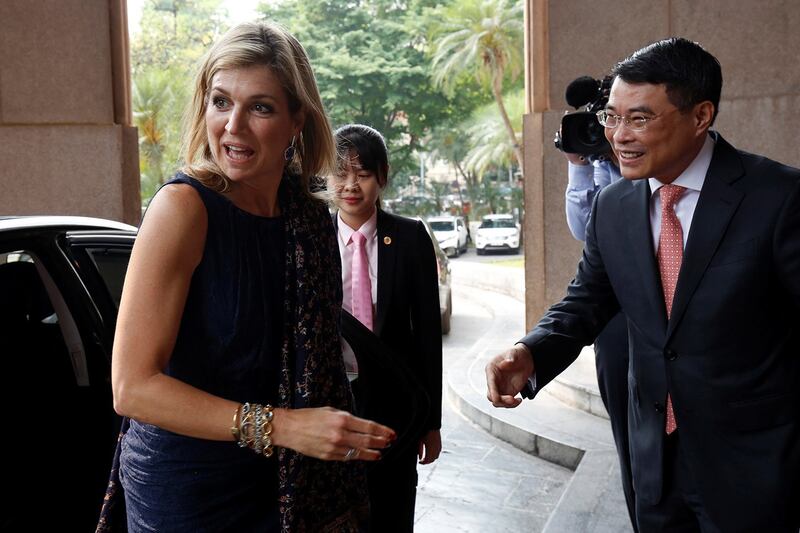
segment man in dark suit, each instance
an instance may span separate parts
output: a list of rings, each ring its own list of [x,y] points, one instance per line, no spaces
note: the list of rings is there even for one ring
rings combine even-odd
[[[800,254],[800,171],[735,149],[718,134],[707,132],[716,115],[723,78],[717,60],[695,43],[673,38],[649,45],[618,64],[607,108],[598,115],[626,178],[602,190],[594,203],[582,259],[564,299],[550,308],[539,324],[511,349],[495,357],[486,367],[489,400],[497,407],[514,407],[522,401],[514,396],[528,386],[534,395],[575,359],[581,347],[590,343],[609,319],[621,309],[627,317],[630,345],[628,420],[639,531],[768,532],[797,531],[800,526]]]
[[[370,505],[370,531],[390,532],[411,532],[413,528],[417,476],[416,463],[429,464],[437,459],[441,450],[441,397],[442,373],[441,326],[436,263],[432,241],[422,222],[387,213],[378,208],[379,196],[388,181],[388,154],[381,134],[369,126],[352,124],[337,129],[336,137],[340,169],[327,181],[339,209],[334,218],[338,236],[342,265],[344,308],[376,336],[388,353],[378,355],[392,360],[359,371],[354,387],[357,409],[371,418],[391,424],[384,409],[414,410],[414,406],[429,406],[425,413],[410,413],[423,419],[406,424],[414,442],[400,450],[394,450],[368,469]],[[360,361],[357,351],[369,341],[356,346],[345,346],[345,362],[353,367],[352,353]],[[403,376],[381,375],[374,373],[374,368],[385,368],[389,374],[399,368]],[[352,339],[352,325],[345,322],[342,331]],[[398,391],[393,385],[411,382],[413,387]],[[426,397],[406,399],[420,391]]]

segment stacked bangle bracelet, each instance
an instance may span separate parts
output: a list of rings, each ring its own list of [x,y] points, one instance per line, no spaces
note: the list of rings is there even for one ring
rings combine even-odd
[[[244,403],[237,408],[234,414],[231,432],[240,447],[246,447],[265,457],[271,457],[274,452],[271,435],[272,431],[273,409],[271,405],[267,405]]]

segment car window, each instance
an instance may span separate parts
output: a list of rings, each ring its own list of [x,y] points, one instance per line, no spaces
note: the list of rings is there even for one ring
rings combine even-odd
[[[117,308],[119,307],[125,275],[130,257],[131,249],[127,247],[116,248],[102,247],[87,247],[86,250],[102,279],[111,297]]]
[[[433,231],[451,231],[455,228],[452,221],[429,221],[429,225],[430,225]]]
[[[39,387],[50,387],[54,389],[72,385],[89,386],[89,376],[85,350],[75,322],[50,274],[34,253],[26,250],[17,250],[4,253],[0,251],[0,344],[5,353],[15,354],[6,370],[11,379],[29,379],[34,376]]]
[[[514,219],[484,219],[481,224],[479,228],[517,228],[513,220]]]

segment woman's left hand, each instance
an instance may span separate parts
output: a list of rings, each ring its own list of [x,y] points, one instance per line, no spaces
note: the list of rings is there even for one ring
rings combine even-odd
[[[344,461],[356,459],[370,461],[380,460],[381,450],[389,446],[396,438],[396,433],[390,428],[369,420],[359,418],[347,412],[327,407],[320,408],[288,409],[274,409],[273,440],[275,445],[292,449],[302,454],[324,460],[335,460]]]

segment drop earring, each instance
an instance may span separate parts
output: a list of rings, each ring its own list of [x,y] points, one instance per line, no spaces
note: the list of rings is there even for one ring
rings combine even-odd
[[[284,153],[284,158],[286,162],[291,161],[294,157],[296,152],[295,145],[296,136],[293,136],[290,145],[286,149]]]

